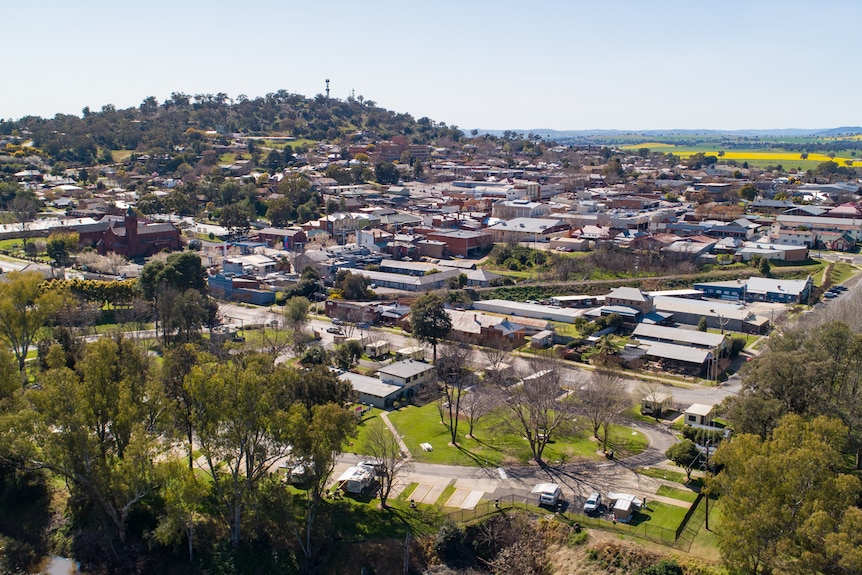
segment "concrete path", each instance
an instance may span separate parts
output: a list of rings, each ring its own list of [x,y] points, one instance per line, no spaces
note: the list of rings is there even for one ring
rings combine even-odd
[[[403,440],[401,436],[398,432],[394,426],[390,421],[388,417],[388,413],[384,411],[380,411],[380,417],[387,427],[397,440],[402,453],[407,459],[411,459],[412,455]]]

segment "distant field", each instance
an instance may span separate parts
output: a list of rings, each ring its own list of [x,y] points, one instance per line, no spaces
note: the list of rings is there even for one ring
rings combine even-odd
[[[112,157],[114,162],[123,162],[127,160],[131,156],[133,152],[130,150],[111,150]]]
[[[760,167],[780,164],[785,168],[794,167],[804,169],[811,169],[823,162],[833,160],[840,165],[845,165],[846,160],[856,165],[862,165],[862,158],[854,157],[847,155],[830,158],[827,154],[817,153],[809,153],[806,159],[802,159],[800,152],[751,150],[736,150],[725,150],[720,160],[733,160],[737,162],[747,162],[751,165]],[[671,153],[682,158],[686,158],[697,153],[716,154],[723,148],[717,144],[710,144],[694,146],[677,146],[660,143],[647,142],[640,144],[621,146],[625,150],[633,151],[646,147],[652,150],[667,153]]]
[[[284,149],[286,145],[290,145],[292,149],[296,149],[299,145],[304,145],[309,148],[314,147],[317,143],[316,141],[308,139],[297,139],[289,141],[283,141],[279,140],[277,141],[265,139],[261,141],[263,146],[270,148]]]

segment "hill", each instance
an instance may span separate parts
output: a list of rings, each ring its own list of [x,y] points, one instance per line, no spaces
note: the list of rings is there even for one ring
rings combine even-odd
[[[137,108],[117,109],[108,104],[95,112],[85,108],[80,116],[59,114],[49,119],[33,116],[0,122],[0,136],[18,135],[32,140],[33,145],[55,160],[86,165],[111,157],[105,151],[129,150],[142,153],[164,154],[185,146],[200,148],[205,134],[278,135],[303,140],[351,141],[351,137],[388,139],[395,135],[405,135],[411,143],[423,144],[447,137],[455,141],[463,137],[460,129],[425,118],[415,119],[409,114],[379,108],[374,101],[361,98],[341,100],[318,96],[311,98],[281,90],[255,99],[231,99],[224,93],[191,95],[176,93],[160,104],[154,97],[146,98]]]

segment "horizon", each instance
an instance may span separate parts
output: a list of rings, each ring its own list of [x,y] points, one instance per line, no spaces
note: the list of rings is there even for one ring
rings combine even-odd
[[[862,109],[855,95],[862,89],[862,76],[848,73],[858,47],[856,23],[862,20],[862,4],[853,0],[766,0],[755,3],[730,0],[719,7],[668,0],[657,7],[632,0],[620,0],[612,10],[585,0],[568,3],[541,0],[528,6],[513,0],[464,4],[443,0],[431,6],[403,6],[391,0],[377,0],[358,9],[353,3],[335,0],[324,14],[309,4],[284,5],[273,0],[250,0],[240,12],[227,1],[178,4],[154,0],[145,9],[98,0],[75,4],[46,0],[41,3],[16,3],[6,8],[9,22],[35,23],[11,27],[8,43],[26,50],[29,65],[19,67],[0,97],[0,118],[15,119],[30,115],[46,118],[114,105],[119,109],[135,107],[150,95],[162,102],[173,92],[244,94],[253,99],[281,89],[311,97],[325,92],[325,79],[331,79],[331,97],[339,99],[361,95],[387,109],[468,129],[532,131],[512,126],[547,126],[536,130],[578,131],[769,130],[819,130],[862,125]]]

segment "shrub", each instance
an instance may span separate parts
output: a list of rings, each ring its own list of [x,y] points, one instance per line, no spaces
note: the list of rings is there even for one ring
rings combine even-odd
[[[437,534],[434,546],[434,550],[439,559],[449,567],[458,568],[469,567],[473,562],[473,555],[467,540],[466,533],[463,527],[459,526],[452,522],[448,522],[443,524]]]
[[[653,565],[641,569],[637,571],[637,575],[683,575],[683,569],[673,560],[668,560],[664,559]]]
[[[735,357],[745,348],[747,341],[746,337],[742,336],[734,336],[732,339],[730,353],[731,357]]]

